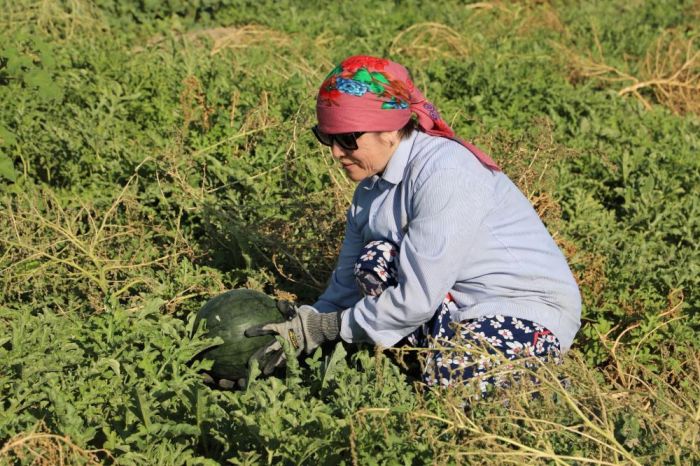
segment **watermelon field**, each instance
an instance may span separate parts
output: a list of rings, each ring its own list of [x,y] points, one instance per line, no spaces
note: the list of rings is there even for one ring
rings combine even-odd
[[[218,465],[420,465],[501,464],[584,465],[700,465],[700,2],[696,0],[356,1],[350,2],[245,0],[0,0],[0,465]],[[416,83],[458,133],[488,151],[528,197],[568,259],[583,294],[583,325],[563,366],[539,368],[539,386],[527,382],[472,403],[473,387],[428,390],[415,375],[422,352],[330,344],[273,376],[250,380],[246,389],[219,389],[203,383],[201,372],[212,364],[193,357],[216,342],[193,328],[195,314],[210,298],[233,288],[249,288],[311,305],[329,280],[343,234],[345,213],[355,187],[313,135],[316,88],[337,62],[354,53],[385,56],[408,66]]]

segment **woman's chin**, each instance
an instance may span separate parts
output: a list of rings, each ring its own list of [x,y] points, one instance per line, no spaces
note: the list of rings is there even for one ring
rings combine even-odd
[[[352,180],[352,181],[357,182],[361,181],[367,177],[366,173],[361,169],[355,165],[346,165],[348,166],[343,166],[346,176]]]

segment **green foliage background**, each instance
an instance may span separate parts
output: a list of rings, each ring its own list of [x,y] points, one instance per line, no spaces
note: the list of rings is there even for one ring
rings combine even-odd
[[[700,60],[690,63],[691,86],[682,105],[669,105],[651,85],[624,97],[617,91],[635,81],[606,79],[576,66],[576,57],[587,57],[643,81],[649,54],[668,33],[696,56],[700,5],[689,0],[481,3],[394,1],[323,2],[204,0],[190,1],[24,0],[0,3],[0,390],[0,458],[9,464],[56,460],[59,450],[75,463],[166,464],[424,464],[528,462],[659,463],[689,464],[699,460],[698,359],[696,337],[700,321],[700,119],[689,108],[698,103]],[[584,324],[568,363],[544,385],[554,396],[532,401],[507,392],[511,404],[486,401],[465,412],[460,406],[467,393],[422,392],[394,355],[337,345],[288,370],[286,377],[255,381],[247,391],[210,390],[197,375],[207,363],[188,363],[210,341],[190,337],[193,314],[213,295],[241,285],[312,303],[331,272],[352,187],[311,135],[316,87],[337,61],[358,52],[386,56],[409,66],[415,81],[459,133],[488,149],[530,198],[569,259],[584,295]],[[565,390],[556,381],[568,375],[571,386]]]

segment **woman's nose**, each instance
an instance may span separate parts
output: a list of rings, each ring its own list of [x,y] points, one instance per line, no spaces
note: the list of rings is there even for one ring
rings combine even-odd
[[[331,149],[332,156],[337,159],[338,159],[346,155],[344,150],[334,141],[332,146]]]

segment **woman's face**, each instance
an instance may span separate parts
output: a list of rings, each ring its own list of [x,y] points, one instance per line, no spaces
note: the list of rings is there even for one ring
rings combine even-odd
[[[363,134],[356,139],[358,148],[355,150],[348,150],[340,147],[335,141],[331,149],[333,157],[341,163],[342,167],[349,178],[354,181],[358,182],[364,179],[383,172],[400,141],[398,131],[393,131],[389,132],[368,132]]]

